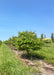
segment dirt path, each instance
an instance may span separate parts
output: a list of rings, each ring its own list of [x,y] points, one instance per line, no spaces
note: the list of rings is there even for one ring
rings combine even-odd
[[[9,47],[13,52],[16,55],[16,57],[18,57],[18,59],[20,59],[22,62],[24,62],[24,64],[26,64],[27,66],[30,66],[30,65],[37,69],[37,63],[39,63],[39,69],[43,73],[41,75],[48,75],[49,74],[49,75],[54,75],[54,66],[51,65],[51,64],[48,64],[40,59],[37,59],[37,58],[32,61],[32,60],[26,59],[26,58],[23,58],[21,56],[23,54],[23,51],[17,51],[17,50],[15,50],[13,48]],[[34,62],[35,61],[35,62]]]
[[[43,73],[49,74],[48,73],[50,74],[48,75],[54,75],[54,67],[52,65],[48,64],[43,61],[36,58],[36,60],[39,64],[39,70]],[[22,58],[21,57],[22,53],[23,55],[23,51],[19,51],[13,50],[14,54],[17,56],[19,56],[19,59],[22,61],[28,66],[30,65],[37,69],[37,63],[28,59]]]

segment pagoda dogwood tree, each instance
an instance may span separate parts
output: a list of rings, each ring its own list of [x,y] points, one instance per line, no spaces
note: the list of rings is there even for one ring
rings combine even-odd
[[[41,39],[37,38],[37,34],[35,32],[29,31],[31,32],[25,31],[23,32],[18,32],[18,37],[17,44],[17,48],[20,50],[25,50],[29,56],[31,53],[31,51],[40,49],[42,45],[42,43]]]

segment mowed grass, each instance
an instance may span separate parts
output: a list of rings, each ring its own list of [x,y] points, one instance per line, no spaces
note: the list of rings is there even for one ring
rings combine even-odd
[[[38,58],[43,60],[50,64],[52,64],[54,67],[54,43],[47,43],[49,44],[45,44],[42,48],[41,50],[34,51],[33,54],[35,56]]]
[[[15,56],[11,50],[4,44],[3,43],[0,47],[0,75],[31,75],[29,73],[33,72],[33,71],[37,72],[36,71],[33,67],[29,66],[31,67],[28,67],[24,64],[22,64],[24,63],[19,60],[17,60]]]

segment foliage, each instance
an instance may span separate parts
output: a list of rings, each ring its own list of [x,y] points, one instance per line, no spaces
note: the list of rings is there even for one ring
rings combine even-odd
[[[12,46],[16,47],[16,42],[18,37],[16,36],[12,36],[14,37],[7,39],[9,40],[4,41],[4,43],[9,45]]]
[[[7,40],[2,43],[8,44],[8,40]]]
[[[49,38],[44,38],[43,41],[45,43],[51,43],[53,41]]]
[[[18,37],[14,36],[11,38],[11,44],[16,47],[16,44],[17,38]]]
[[[11,38],[7,39],[9,40],[4,41],[5,44],[10,45],[11,45]]]
[[[1,46],[2,42],[0,39],[0,44]]]
[[[42,42],[40,38],[37,38],[37,34],[34,33],[36,32],[31,32],[26,31],[22,32],[19,32],[18,35],[17,46],[19,50],[25,50],[30,57],[31,51],[40,49],[42,45]]]

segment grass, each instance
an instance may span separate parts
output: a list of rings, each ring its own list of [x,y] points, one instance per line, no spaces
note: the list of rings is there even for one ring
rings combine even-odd
[[[36,73],[41,71],[37,70],[31,66],[29,66],[29,67],[25,65],[22,61],[18,59],[18,61],[16,57],[10,49],[4,44],[3,43],[0,47],[0,75],[30,75],[31,73],[35,72]],[[50,44],[46,44],[41,48],[43,49],[32,52],[32,54],[38,58],[39,58],[47,62],[48,63],[52,64],[54,67],[54,43],[48,43]],[[34,74],[32,74],[32,75],[33,75]]]
[[[23,63],[21,60],[17,60],[15,56],[11,50],[4,44],[3,43],[0,47],[0,75],[31,75],[28,73],[34,72],[34,68],[33,67],[29,67],[24,64]],[[36,71],[36,70],[35,68],[35,72],[38,72],[40,71]]]
[[[54,67],[54,43],[47,43],[49,44],[45,44],[42,48],[41,50],[34,51],[32,54],[38,58],[43,60],[50,64],[52,64]]]

